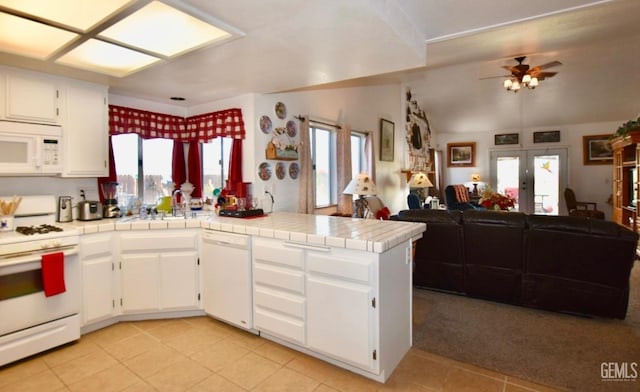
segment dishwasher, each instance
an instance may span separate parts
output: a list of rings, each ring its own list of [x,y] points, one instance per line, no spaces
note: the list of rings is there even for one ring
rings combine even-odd
[[[206,313],[216,318],[244,329],[253,329],[252,305],[250,237],[246,235],[203,229],[201,240],[201,262],[203,285],[203,308]]]

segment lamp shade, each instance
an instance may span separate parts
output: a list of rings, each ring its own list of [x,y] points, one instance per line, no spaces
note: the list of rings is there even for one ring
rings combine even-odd
[[[366,173],[360,173],[357,177],[353,178],[344,190],[342,194],[369,195],[377,195],[377,190],[375,184],[371,179]]]
[[[423,188],[432,187],[433,185],[430,181],[427,175],[423,172],[417,172],[412,175],[408,183],[409,187],[412,188]]]
[[[472,173],[471,180],[474,182],[478,182],[482,179],[481,178],[480,174],[474,173],[473,175]]]

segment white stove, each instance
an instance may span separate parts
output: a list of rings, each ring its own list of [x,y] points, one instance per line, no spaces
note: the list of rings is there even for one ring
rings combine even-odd
[[[64,228],[55,221],[56,213],[56,206],[55,195],[38,195],[36,196],[22,196],[22,200],[14,215],[14,226],[12,231],[0,231],[0,265],[4,255],[34,251],[44,250],[77,245],[79,241],[79,232],[75,229]],[[11,197],[0,197],[7,200]]]
[[[78,253],[79,245],[79,234],[77,230],[60,227],[55,221],[56,209],[55,195],[24,196],[15,214],[13,231],[0,231],[0,311],[0,315],[11,315],[11,317],[0,317],[0,366],[80,338],[81,283],[81,271]],[[45,293],[45,287],[51,276],[49,263],[47,273],[43,273],[46,259],[54,258],[59,261],[53,278],[57,285],[62,279],[64,288]],[[12,197],[0,197],[5,200]],[[35,228],[47,228],[42,230]],[[22,234],[28,232],[33,234]]]

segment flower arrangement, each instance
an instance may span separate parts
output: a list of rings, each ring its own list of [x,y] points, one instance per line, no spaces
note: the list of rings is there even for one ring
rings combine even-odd
[[[488,209],[499,210],[508,210],[515,206],[515,199],[508,195],[503,195],[492,191],[490,187],[486,186],[483,191],[478,204]]]
[[[273,136],[271,142],[278,150],[285,151],[298,151],[298,144],[294,142],[294,141],[287,133],[287,129],[283,127],[276,127],[273,132]]]

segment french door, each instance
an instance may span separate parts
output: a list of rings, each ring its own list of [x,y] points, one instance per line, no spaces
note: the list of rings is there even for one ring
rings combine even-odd
[[[566,215],[566,208],[563,193],[567,185],[567,148],[558,148],[556,149],[539,149],[504,151],[491,151],[490,156],[490,176],[492,189],[502,194],[508,194],[516,199],[515,210],[524,212],[528,214]]]

